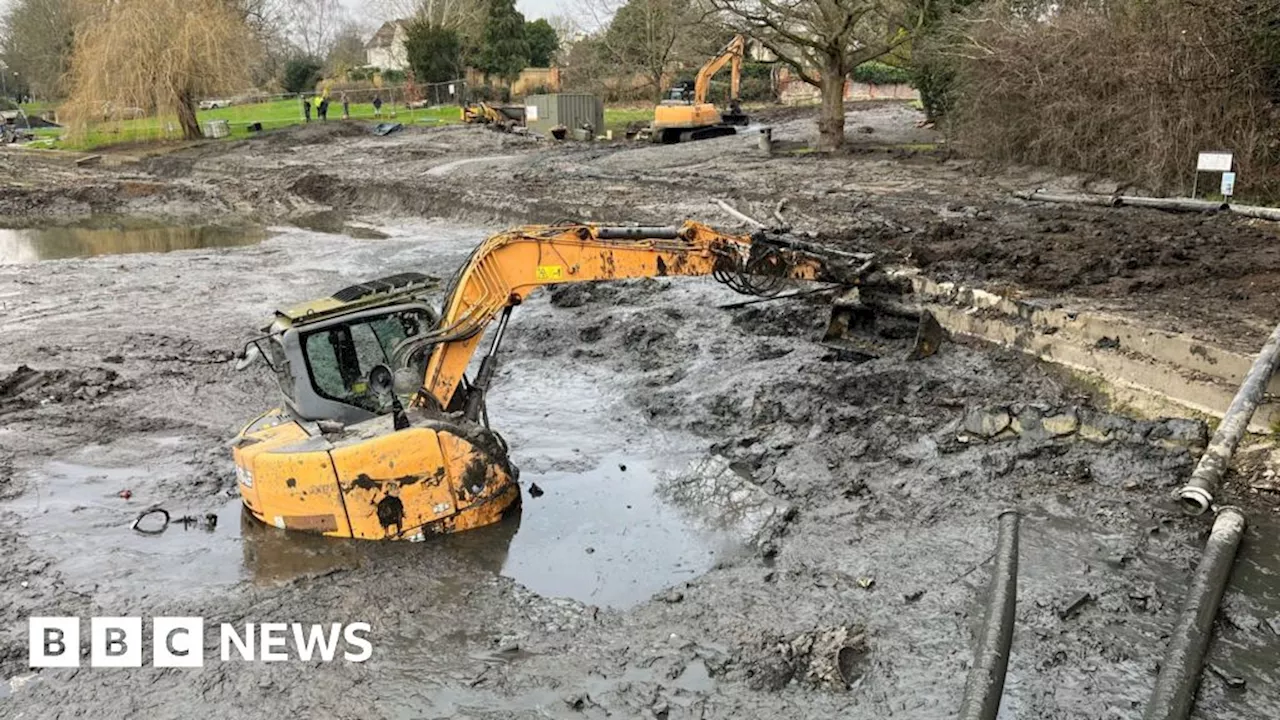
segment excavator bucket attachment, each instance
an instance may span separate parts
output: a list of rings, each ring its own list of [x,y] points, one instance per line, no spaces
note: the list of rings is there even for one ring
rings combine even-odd
[[[901,345],[900,341],[913,337],[912,347],[904,357],[908,360],[920,360],[936,353],[945,337],[945,332],[931,312],[891,300],[865,297],[856,288],[836,299],[822,340],[823,344],[836,350],[849,360],[864,361],[884,356]]]

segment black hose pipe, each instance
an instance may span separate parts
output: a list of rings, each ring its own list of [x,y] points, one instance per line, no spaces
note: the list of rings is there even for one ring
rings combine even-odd
[[[1193,576],[1144,715],[1144,720],[1186,720],[1193,706],[1205,655],[1210,641],[1212,628],[1246,524],[1243,514],[1234,507],[1224,507],[1219,510],[1200,562]]]
[[[1017,589],[1019,514],[1013,510],[1005,510],[998,517],[998,537],[983,629],[966,684],[958,720],[995,720],[1000,705],[1008,663],[1014,627]]]

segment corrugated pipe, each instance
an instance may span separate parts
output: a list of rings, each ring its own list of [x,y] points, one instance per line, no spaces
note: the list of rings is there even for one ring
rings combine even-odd
[[[1143,716],[1144,720],[1185,720],[1193,707],[1204,659],[1211,637],[1212,628],[1246,524],[1243,514],[1234,507],[1224,507],[1219,510],[1200,562],[1196,569],[1175,626],[1151,696]]]
[[[1010,652],[1014,627],[1017,589],[1019,514],[1014,510],[1004,510],[998,517],[998,537],[984,623],[966,685],[958,720],[995,720],[1001,701]]]
[[[1277,325],[1258,355],[1226,412],[1209,445],[1201,457],[1188,482],[1178,492],[1184,512],[1190,515],[1199,515],[1210,509],[1218,486],[1243,435],[1257,407],[1260,403],[1271,378],[1280,363],[1280,325]]]

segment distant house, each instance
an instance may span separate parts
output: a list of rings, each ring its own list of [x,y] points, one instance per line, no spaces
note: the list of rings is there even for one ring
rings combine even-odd
[[[408,21],[401,19],[384,22],[365,45],[366,63],[371,66],[389,70],[406,70],[408,66],[405,44],[407,39],[406,28]]]

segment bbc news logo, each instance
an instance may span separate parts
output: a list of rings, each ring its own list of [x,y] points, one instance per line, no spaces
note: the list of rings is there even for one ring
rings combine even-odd
[[[234,659],[253,662],[316,661],[331,662],[339,657],[348,662],[364,662],[372,656],[372,646],[367,637],[371,626],[367,623],[314,625],[268,622],[237,625],[226,623],[219,624],[216,657],[225,662]],[[92,617],[88,627],[89,666],[94,667],[143,667],[143,650],[147,643],[141,617]],[[206,647],[203,617],[154,617],[150,631],[151,667],[202,667],[211,651]],[[29,617],[29,649],[30,667],[37,668],[80,667],[82,658],[81,619],[77,617],[45,617]]]

